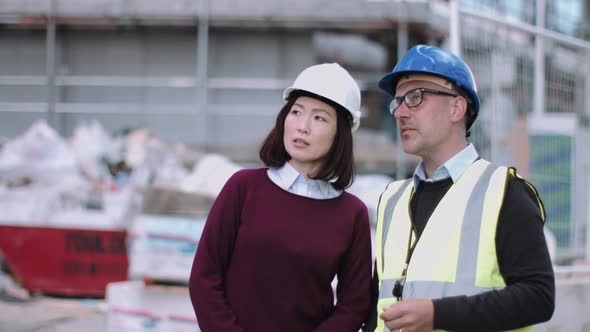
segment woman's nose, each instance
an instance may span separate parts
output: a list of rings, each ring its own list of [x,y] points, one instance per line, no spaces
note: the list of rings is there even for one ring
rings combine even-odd
[[[298,126],[297,128],[299,132],[304,133],[309,133],[309,126],[310,128],[309,119],[306,117],[302,117],[298,122]]]

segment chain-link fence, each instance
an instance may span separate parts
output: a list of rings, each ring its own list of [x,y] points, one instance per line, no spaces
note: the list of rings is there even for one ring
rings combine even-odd
[[[519,173],[531,180],[538,190],[545,205],[547,216],[547,229],[556,237],[558,261],[565,262],[588,256],[587,235],[590,216],[588,205],[590,181],[588,175],[590,156],[587,148],[589,132],[588,74],[590,66],[590,43],[572,36],[557,33],[558,28],[567,33],[570,26],[561,24],[562,16],[553,2],[548,3],[543,9],[544,1],[528,1],[460,2],[459,17],[461,53],[474,72],[481,100],[480,117],[472,130],[471,140],[476,144],[481,155],[499,163],[516,166]],[[571,20],[575,20],[576,15],[571,15]]]

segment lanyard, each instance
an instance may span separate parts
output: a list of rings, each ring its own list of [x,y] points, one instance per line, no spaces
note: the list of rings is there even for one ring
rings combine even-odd
[[[405,264],[401,274],[402,277],[395,282],[392,292],[392,295],[399,301],[401,300],[406,279],[407,271],[411,257],[419,239],[418,236],[413,244],[412,241],[414,230],[413,220],[410,220],[411,226],[409,233],[407,247]],[[413,191],[410,200],[410,205],[413,198]]]

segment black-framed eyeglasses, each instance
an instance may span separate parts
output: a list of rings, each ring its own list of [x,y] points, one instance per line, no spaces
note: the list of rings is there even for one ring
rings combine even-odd
[[[459,95],[443,91],[430,89],[426,88],[416,88],[418,89],[411,90],[402,96],[398,96],[394,97],[390,104],[390,111],[393,115],[395,111],[404,101],[408,108],[414,108],[421,104],[423,100],[423,94],[426,92],[431,93],[448,96],[458,97]]]

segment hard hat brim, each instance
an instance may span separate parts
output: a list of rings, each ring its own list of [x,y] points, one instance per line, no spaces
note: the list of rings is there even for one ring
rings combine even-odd
[[[321,98],[322,97],[327,101],[342,108],[345,111],[351,114],[353,120],[351,128],[352,132],[355,132],[359,128],[360,124],[360,110],[356,113],[340,103],[329,98],[323,97],[318,95],[312,91],[307,90],[294,87],[288,87],[283,92],[283,102],[287,103],[291,95],[295,91],[304,91],[313,95],[315,95]]]
[[[379,80],[378,85],[382,90],[393,97],[395,97],[395,91],[400,80],[403,77],[415,74],[425,75],[442,78],[447,81],[452,82],[446,77],[441,75],[437,75],[428,71],[424,71],[414,70],[412,71],[401,71],[393,73],[390,73],[386,75]],[[443,85],[443,87],[449,88],[448,87]]]

